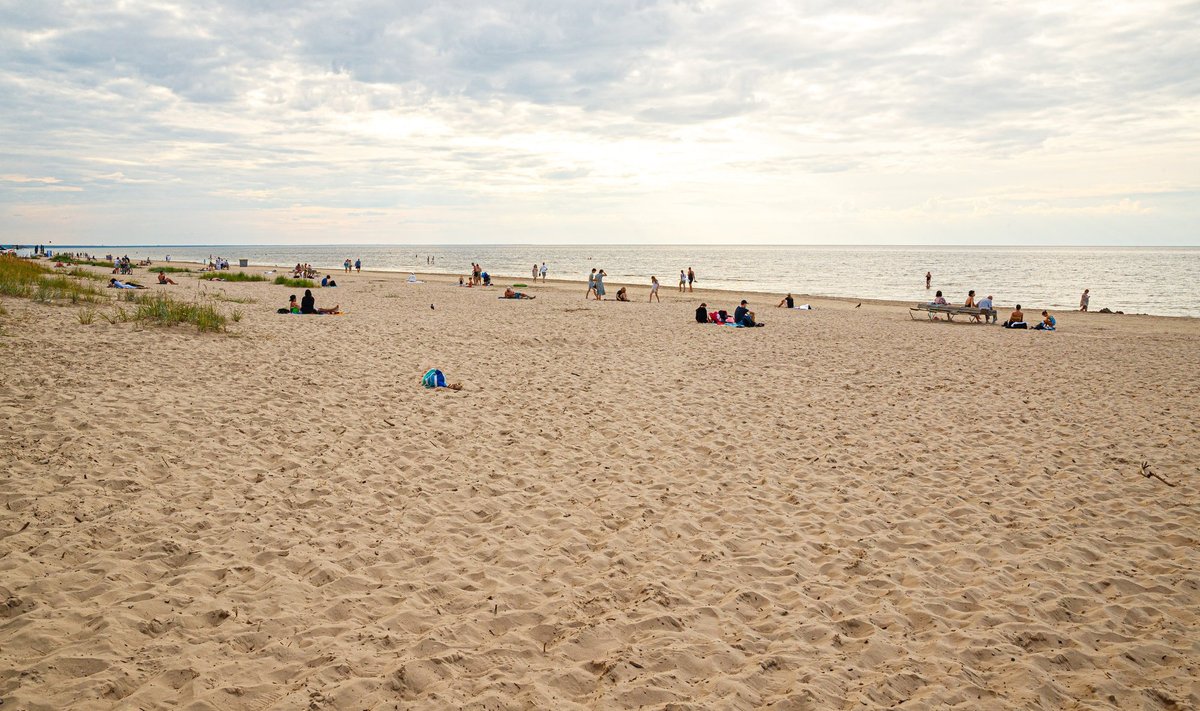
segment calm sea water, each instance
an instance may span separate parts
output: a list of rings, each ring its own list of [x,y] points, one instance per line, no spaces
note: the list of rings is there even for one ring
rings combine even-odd
[[[251,265],[310,263],[322,269],[337,270],[345,258],[361,259],[367,269],[466,274],[474,261],[495,276],[528,280],[533,263],[547,262],[550,278],[585,280],[592,267],[606,269],[610,283],[648,284],[652,274],[668,289],[676,286],[680,269],[694,268],[700,286],[716,289],[905,300],[927,300],[940,288],[951,302],[961,302],[970,288],[980,296],[992,294],[999,305],[1023,304],[1034,309],[1076,309],[1083,288],[1091,289],[1091,310],[1106,307],[1131,313],[1200,317],[1200,248],[1069,247],[769,246],[568,246],[500,245],[408,246],[399,245],[267,246],[199,245],[195,246],[60,247],[71,250],[162,260],[169,253],[175,260],[201,260],[213,256],[249,260]],[[933,273],[933,291],[923,288],[926,270]]]

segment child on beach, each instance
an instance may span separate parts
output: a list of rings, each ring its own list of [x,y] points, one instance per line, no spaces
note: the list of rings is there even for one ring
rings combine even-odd
[[[1044,309],[1041,313],[1043,317],[1043,321],[1033,328],[1035,330],[1052,331],[1056,330],[1056,319],[1045,310]]]

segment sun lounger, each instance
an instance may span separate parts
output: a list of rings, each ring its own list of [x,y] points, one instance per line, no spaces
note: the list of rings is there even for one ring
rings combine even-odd
[[[913,312],[925,312],[929,320],[934,320],[938,314],[944,314],[948,320],[953,321],[954,316],[981,316],[985,317],[982,322],[986,323],[989,319],[995,320],[996,314],[995,309],[983,309],[971,307],[925,303],[919,303],[910,308],[910,318],[917,319]]]

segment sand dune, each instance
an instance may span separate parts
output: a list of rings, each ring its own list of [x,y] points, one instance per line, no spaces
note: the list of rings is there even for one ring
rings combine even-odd
[[[363,273],[317,293],[319,305],[342,304],[343,317],[275,315],[292,289],[264,284],[198,284],[186,277],[174,293],[213,292],[256,299],[227,336],[77,321],[74,309],[5,299],[0,326],[0,697],[8,708],[369,709],[416,708],[521,709],[1200,708],[1197,464],[1200,459],[1200,321],[1061,313],[1055,335],[910,321],[903,306],[813,299],[814,312],[776,311],[765,296],[751,297],[768,327],[751,331],[694,324],[691,311],[701,298],[733,307],[735,295],[663,293],[663,304],[584,302],[580,284],[534,286],[535,301],[509,302],[435,278],[410,286],[397,276]],[[431,366],[464,385],[463,392],[423,390],[418,379]],[[1176,487],[1139,475],[1143,459]]]

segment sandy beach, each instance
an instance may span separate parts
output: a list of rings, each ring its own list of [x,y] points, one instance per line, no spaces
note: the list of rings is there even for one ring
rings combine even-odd
[[[499,289],[464,289],[444,275],[407,285],[402,274],[337,274],[337,289],[315,289],[318,306],[341,305],[343,316],[276,315],[296,289],[264,283],[201,283],[186,273],[165,289],[178,298],[204,297],[245,316],[220,335],[77,319],[77,309],[0,296],[0,698],[4,709],[719,709],[1200,709],[1200,491],[1200,319],[1060,313],[1055,334],[910,320],[906,304],[806,298],[814,311],[775,309],[781,295],[661,291],[662,303],[646,304],[647,286],[632,287],[633,303],[585,301],[583,281],[530,286],[531,301],[499,300]],[[699,301],[731,309],[747,297],[766,328],[736,329],[693,322]],[[420,375],[436,366],[463,391],[424,390]],[[1141,462],[1174,486],[1141,474]]]

